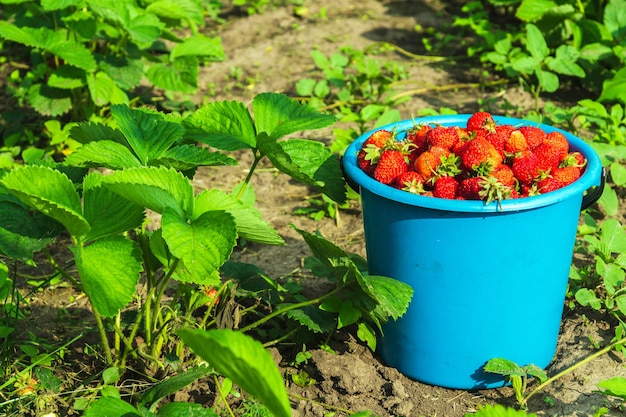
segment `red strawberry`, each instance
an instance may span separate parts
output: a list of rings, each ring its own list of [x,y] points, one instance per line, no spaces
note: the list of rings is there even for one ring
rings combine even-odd
[[[411,152],[416,152],[416,156],[421,153],[427,149],[426,138],[429,131],[433,129],[432,125],[424,124],[417,124],[406,132],[406,141],[407,141],[413,144]]]
[[[505,164],[501,164],[492,171],[490,175],[495,178],[501,183],[506,186],[511,187],[515,185],[516,181],[514,173],[511,167]]]
[[[373,176],[378,181],[384,184],[391,184],[395,178],[404,172],[408,171],[408,166],[403,152],[393,149],[388,149],[383,151],[375,168]]]
[[[389,144],[393,143],[393,135],[390,131],[384,130],[380,130],[372,133],[363,143],[357,155],[357,162],[359,167],[370,176],[373,174],[376,165],[383,151]]]
[[[546,133],[541,128],[533,126],[522,126],[517,129],[524,135],[528,145],[528,148],[532,150],[542,142],[546,136]]]
[[[507,137],[514,131],[518,129],[515,126],[507,124],[503,124],[505,125],[496,125],[495,127],[495,131],[505,135]]]
[[[515,157],[511,167],[516,178],[524,185],[529,185],[539,178],[541,174],[541,170],[539,158],[531,150],[521,151],[519,156]]]
[[[431,180],[435,175],[439,166],[440,166],[443,160],[448,157],[451,153],[449,150],[438,146],[432,146],[425,152],[418,157],[414,164],[415,171],[416,171],[427,181]]]
[[[460,181],[458,191],[458,195],[462,198],[468,200],[480,200],[481,198],[480,193],[482,189],[482,185],[481,184],[484,179],[480,177],[469,177]]]
[[[507,139],[505,132],[501,132],[495,131],[497,132],[490,133],[485,136],[485,139],[491,143],[496,149],[500,154],[504,156],[504,151],[505,143]]]
[[[435,181],[433,192],[434,197],[449,199],[456,199],[459,185],[458,181],[454,178],[450,176],[445,175],[443,176],[439,176]]]
[[[476,131],[485,130],[489,132],[494,132],[496,124],[491,114],[487,112],[476,112],[470,116],[467,122],[467,129],[471,131]]]
[[[552,177],[559,183],[561,187],[568,185],[580,178],[581,173],[579,168],[574,166],[565,166],[567,167],[558,168],[552,173]]]
[[[478,137],[469,142],[465,150],[461,156],[463,164],[467,169],[477,172],[488,173],[503,162],[503,157],[491,143],[486,138]]]
[[[422,194],[424,191],[423,185],[424,183],[424,179],[421,175],[414,171],[406,171],[395,178],[393,185],[394,187],[411,193],[418,194]]]
[[[510,134],[505,142],[504,151],[509,154],[514,155],[527,149],[528,149],[528,144],[526,139],[522,133],[518,130],[514,130]]]
[[[451,127],[437,126],[428,132],[426,139],[427,143],[430,147],[434,146],[438,146],[447,149],[451,149],[459,140],[459,133],[456,127]]]
[[[533,149],[533,153],[538,156],[539,161],[539,165],[543,171],[549,171],[557,168],[559,164],[562,160],[567,154],[567,149],[563,154],[563,150],[556,146],[548,142],[543,142]]]
[[[558,189],[561,188],[561,185],[557,179],[556,180],[553,176],[549,176],[537,182],[537,189],[539,193],[544,194]]]

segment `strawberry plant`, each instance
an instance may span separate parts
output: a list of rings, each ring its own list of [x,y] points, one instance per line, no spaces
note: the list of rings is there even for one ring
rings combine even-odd
[[[199,66],[209,61],[222,60],[224,56],[220,38],[207,36],[198,30],[204,25],[203,1],[193,0],[180,5],[175,2],[153,2],[145,6],[133,0],[112,2],[83,0],[69,1],[46,1],[21,0],[0,2],[0,35],[3,50],[14,64],[7,88],[9,92],[23,108],[29,106],[42,116],[54,116],[68,115],[72,121],[79,121],[102,115],[102,110],[113,104],[130,103],[135,90],[145,78],[152,87],[163,90],[167,94],[196,92]],[[26,113],[12,114],[17,119],[11,124],[29,126],[30,122]],[[182,29],[189,30],[189,36],[182,35]],[[37,132],[42,128],[35,126],[31,129]],[[28,135],[23,126],[21,136]]]
[[[149,109],[131,109],[123,104],[111,106],[111,124],[80,123],[71,130],[70,137],[82,145],[60,162],[38,160],[4,172],[0,178],[0,252],[10,259],[32,263],[36,253],[43,251],[59,273],[89,300],[107,366],[118,370],[122,376],[130,359],[151,374],[166,375],[165,355],[176,355],[181,365],[186,357],[184,346],[188,345],[216,369],[263,402],[278,415],[285,415],[285,398],[278,399],[277,380],[251,383],[266,377],[267,361],[259,363],[246,333],[272,338],[267,344],[277,343],[305,329],[312,333],[326,333],[356,323],[359,337],[375,349],[376,335],[384,321],[403,315],[412,294],[409,286],[388,278],[366,275],[364,260],[347,253],[320,236],[297,230],[312,250],[311,270],[336,284],[332,291],[312,299],[304,299],[298,291],[278,284],[254,266],[229,261],[239,239],[266,244],[284,245],[282,238],[262,218],[255,206],[251,179],[260,161],[266,157],[278,170],[318,190],[340,205],[346,201],[346,190],[337,158],[319,141],[282,137],[331,125],[336,119],[281,95],[268,93],[254,97],[252,114],[242,103],[231,101],[209,103],[187,116],[168,115]],[[191,180],[198,166],[234,165],[235,161],[224,152],[249,150],[254,157],[247,177],[229,193],[215,188],[195,193]],[[65,269],[46,249],[61,233],[70,237],[75,270]],[[221,316],[219,327],[237,320],[238,332],[204,331],[218,324],[216,308],[224,304],[238,305],[236,318]],[[117,401],[104,397],[92,407],[116,406]],[[242,354],[246,367],[232,368],[233,356]],[[155,225],[146,219],[146,209],[160,216]],[[173,285],[177,291],[166,303],[165,293]],[[216,344],[211,350],[201,347],[210,342]],[[134,310],[134,319],[122,313]],[[197,141],[210,146],[196,146]]]

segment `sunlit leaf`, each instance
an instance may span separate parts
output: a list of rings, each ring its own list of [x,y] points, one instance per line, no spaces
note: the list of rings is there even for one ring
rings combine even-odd
[[[120,236],[113,236],[100,239],[84,247],[73,248],[80,280],[93,308],[106,317],[112,317],[128,304],[134,295],[142,268],[141,252],[135,242]]]
[[[273,360],[271,354],[257,341],[242,333],[229,330],[200,330],[182,329],[177,332],[185,343],[188,346],[218,372],[228,378],[264,405],[277,417],[292,417],[291,408],[289,398],[281,374]]]

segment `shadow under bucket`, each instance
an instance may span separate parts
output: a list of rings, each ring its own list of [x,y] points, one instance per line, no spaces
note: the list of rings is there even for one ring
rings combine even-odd
[[[546,368],[555,354],[579,218],[581,209],[595,202],[601,193],[600,186],[583,198],[587,190],[603,184],[602,167],[598,156],[589,145],[572,134],[547,125],[538,125],[547,132],[559,131],[567,137],[571,150],[581,152],[588,161],[582,177],[569,186],[540,196],[493,202],[449,200],[412,194],[377,182],[358,167],[356,155],[371,132],[362,135],[351,144],[343,158],[343,167],[347,180],[360,188],[369,274],[391,277],[410,284],[415,292],[405,316],[384,325],[379,344],[379,353],[385,362],[410,378],[433,385],[461,389],[495,388],[505,384],[502,376],[484,372],[483,367],[488,360],[498,357],[511,360],[520,365],[534,364]],[[384,126],[379,129],[396,129],[400,137],[416,123],[465,126],[470,114],[419,118]],[[532,122],[514,118],[494,117],[498,124],[537,125]]]

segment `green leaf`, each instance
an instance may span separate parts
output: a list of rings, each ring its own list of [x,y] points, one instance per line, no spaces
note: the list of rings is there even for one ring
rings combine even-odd
[[[64,89],[71,89],[83,87],[86,83],[85,72],[78,68],[67,65],[62,65],[52,72],[48,80],[48,84],[50,87]]]
[[[197,91],[198,68],[199,63],[197,58],[192,56],[182,56],[169,63],[161,63],[153,64],[148,70],[146,76],[156,87],[162,88],[167,91],[173,91],[185,93],[193,93]]]
[[[603,208],[608,216],[614,216],[618,214],[619,210],[619,200],[616,192],[614,188],[607,184],[607,185],[604,189],[603,193],[598,201],[599,205]]]
[[[559,87],[559,79],[557,75],[551,72],[542,70],[537,70],[535,73],[540,84],[544,91],[549,92],[549,93],[557,91]]]
[[[622,399],[626,400],[626,378],[619,376],[602,381],[597,384],[598,387],[604,389],[603,394],[622,398]]]
[[[71,93],[68,91],[63,89],[55,88],[40,84],[33,84],[28,90],[28,100],[35,110],[42,115],[49,116],[59,116],[65,114],[72,108]]]
[[[523,74],[530,74],[540,69],[540,65],[538,61],[532,57],[525,55],[523,55],[514,59],[511,63],[511,67],[516,71]]]
[[[533,413],[528,413],[524,410],[517,410],[514,408],[504,406],[500,404],[483,404],[479,405],[475,413],[470,414],[466,414],[465,417],[537,417],[537,415]]]
[[[366,342],[371,351],[376,351],[377,341],[377,334],[375,330],[371,326],[364,322],[360,322],[357,326],[357,337],[362,341]]]
[[[174,394],[178,391],[201,378],[205,377],[212,374],[211,369],[206,366],[198,366],[179,373],[159,382],[148,389],[141,394],[140,404],[151,409],[151,411],[154,411],[159,401],[167,396]]]
[[[582,67],[579,66],[576,62],[580,55],[577,49],[570,45],[562,45],[557,48],[555,58],[550,57],[546,58],[546,63],[549,69],[560,74],[585,78],[586,74]]]
[[[501,375],[507,376],[512,375],[516,375],[523,376],[524,373],[519,365],[514,362],[507,359],[501,358],[492,358],[487,362],[483,368],[485,372],[494,373]]]
[[[86,240],[94,240],[105,236],[119,234],[141,226],[144,220],[144,207],[134,203],[126,199],[103,186],[101,180],[103,175],[96,173],[92,173],[85,178],[83,184],[84,216],[91,226],[91,230],[85,237]]]
[[[183,145],[179,146],[175,146],[167,150],[159,159],[152,162],[153,165],[162,165],[174,168],[179,171],[184,171],[202,166],[208,166],[237,165],[237,160],[218,152],[213,152],[206,148],[193,145]]]
[[[237,231],[235,221],[231,215],[223,211],[209,211],[203,213],[189,224],[173,210],[167,208],[163,211],[162,222],[163,236],[172,254],[181,260],[181,264],[177,270],[178,279],[184,282],[191,282],[206,285],[215,285],[219,283],[219,278],[215,274],[223,263],[227,261],[236,243]]]
[[[17,200],[12,202],[8,197],[0,198],[0,252],[11,258],[25,262],[33,260],[34,254],[47,246],[52,242],[54,237],[62,230],[61,226],[55,221],[41,213],[37,212],[33,213],[28,207]],[[0,277],[2,277],[2,265],[0,261]]]
[[[70,131],[70,138],[82,144],[99,141],[110,140],[122,145],[128,146],[128,143],[121,132],[108,126],[102,124],[90,122],[81,123],[73,127]]]
[[[610,172],[611,178],[615,185],[622,187],[626,184],[626,167],[618,162],[616,163],[612,163],[609,168]]]
[[[341,329],[342,328],[350,325],[358,321],[361,316],[361,311],[353,306],[351,300],[347,300],[342,303],[339,311],[337,329]]]
[[[144,13],[133,16],[128,23],[126,27],[128,32],[134,40],[140,43],[151,44],[155,42],[159,38],[164,25],[155,14],[148,13]]]
[[[611,33],[617,42],[623,41],[626,36],[626,0],[610,0],[606,5],[604,12],[604,23],[606,27]]]
[[[204,191],[196,197],[192,219],[196,219],[206,212],[213,210],[223,210],[232,215],[236,223],[239,236],[251,241],[268,244],[283,245],[284,241],[276,231],[267,223],[263,220],[259,211],[255,208],[247,205],[231,195],[216,189]]]
[[[397,319],[403,315],[407,310],[413,294],[413,289],[410,285],[389,277],[379,276],[366,276],[362,277],[371,288],[374,295],[378,303],[377,309],[381,309],[385,316]]]
[[[295,139],[279,142],[261,133],[257,139],[259,150],[268,157],[276,168],[297,180],[316,188],[338,203],[343,204],[346,200],[346,189],[339,161],[334,153],[321,142],[301,139]]]
[[[575,297],[579,304],[583,306],[591,306],[595,310],[599,310],[601,307],[601,301],[597,297],[594,291],[586,288],[582,288],[575,292]]]
[[[157,0],[148,4],[146,8],[147,12],[152,13],[165,19],[172,19],[187,20],[201,26],[204,22],[204,19],[202,3],[196,0]]]
[[[126,57],[122,57],[114,55],[109,55],[99,59],[99,67],[115,84],[120,89],[128,91],[140,85],[140,83],[143,77],[144,63],[141,59],[133,59]]]
[[[65,9],[71,6],[75,6],[81,4],[83,0],[41,0],[41,6],[44,10],[48,11],[61,10]]]
[[[605,220],[601,227],[601,237],[603,242],[612,253],[621,253],[626,252],[626,232],[620,222],[614,218]]]
[[[111,108],[112,115],[120,130],[124,135],[141,162],[146,166],[149,161],[160,158],[165,152],[169,148],[184,135],[185,131],[182,125],[165,120],[162,114],[151,112],[147,110],[131,110],[127,105],[116,105]]]
[[[523,21],[530,22],[535,22],[542,18],[543,16],[551,10],[557,7],[557,3],[551,0],[523,0],[516,12],[515,16],[519,19]]]
[[[171,403],[166,403],[159,407],[158,413],[158,417],[221,417],[211,408],[206,408],[201,404],[185,402],[169,402]]]
[[[235,101],[210,102],[197,110],[186,120],[184,124],[199,130],[198,140],[206,144],[221,150],[231,151],[248,148],[256,148],[256,132],[252,118],[248,110],[243,103]]]
[[[86,77],[87,83],[91,98],[96,106],[101,107],[111,104],[124,104],[130,102],[125,92],[118,87],[113,79],[109,75],[101,71],[94,73],[88,73]]]
[[[97,240],[85,247],[72,248],[76,261],[76,265],[84,291],[88,296],[93,308],[106,317],[113,317],[131,301],[136,289],[140,274],[143,270],[141,252],[136,243],[120,236],[112,236]]]
[[[112,169],[119,169],[131,167],[140,167],[141,163],[133,153],[125,146],[113,141],[107,140],[100,140],[102,141],[92,142],[81,146],[66,157],[64,164],[72,166],[92,168],[99,167],[104,167]]]
[[[526,42],[526,48],[533,58],[539,62],[543,61],[550,53],[549,49],[541,31],[534,25],[530,23],[526,25],[526,33],[527,37]]]
[[[5,20],[0,20],[0,35],[3,39],[22,44],[31,47],[41,47],[42,43],[38,39],[37,32],[30,28],[25,27],[21,28],[10,22]]]
[[[86,234],[91,227],[83,216],[79,195],[75,190],[73,184],[66,175],[54,169],[42,166],[31,165],[15,169],[6,174],[0,181],[12,194],[30,207],[54,219],[60,223],[69,231],[71,235],[77,237]]]
[[[102,181],[106,186],[130,201],[159,213],[163,212],[166,207],[174,210],[182,217],[189,217],[193,211],[194,193],[192,184],[183,174],[173,169],[154,167],[142,167],[138,168],[129,168],[122,171],[117,171],[103,177]]]
[[[253,111],[255,120],[255,124],[257,133],[263,132],[275,139],[300,131],[307,130],[318,129],[332,125],[337,120],[334,116],[322,113],[310,107],[301,104],[285,95],[273,93],[263,93],[256,96],[253,101]]]
[[[621,295],[615,298],[615,303],[618,309],[622,315],[626,316],[626,295]]]
[[[185,56],[196,56],[213,61],[221,61],[225,59],[225,57],[220,37],[211,38],[201,34],[196,34],[186,38],[182,43],[176,45],[172,50],[170,55],[170,59],[176,59]]]
[[[110,417],[142,417],[137,410],[133,406],[121,399],[113,397],[102,397],[93,402],[83,414],[82,417],[101,417],[105,416]]]
[[[184,342],[188,346],[218,372],[232,381],[264,405],[277,417],[290,417],[292,413],[289,399],[281,374],[273,360],[271,355],[261,344],[245,334],[229,330],[198,330],[182,329],[177,332]]]
[[[335,328],[336,320],[334,315],[325,311],[319,309],[313,306],[307,306],[303,308],[294,309],[287,312],[287,317],[293,320],[295,320],[310,331],[316,333],[327,333],[332,332]],[[285,305],[281,305],[283,308]]]
[[[602,92],[598,100],[604,102],[619,101],[624,104],[626,104],[626,66],[615,73],[612,78],[603,81],[603,85]]]

